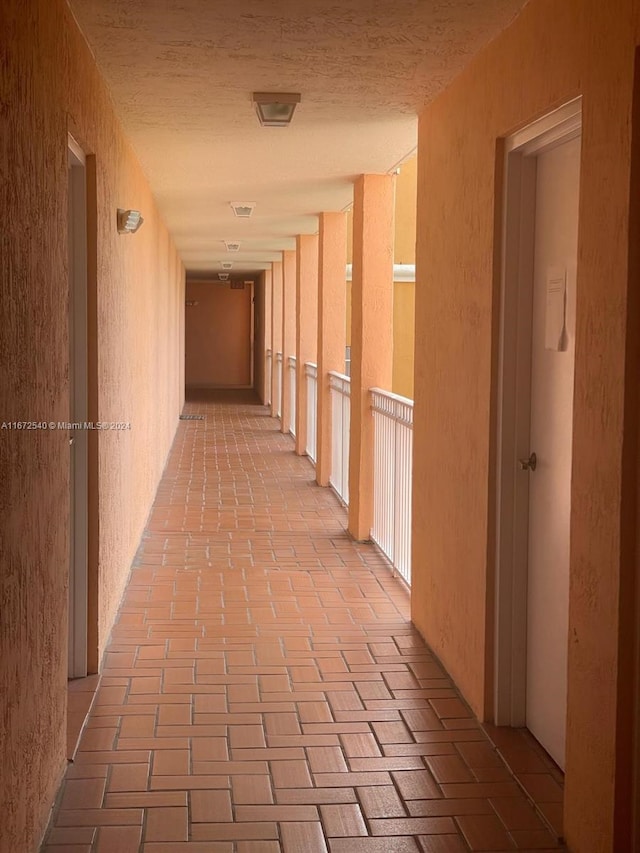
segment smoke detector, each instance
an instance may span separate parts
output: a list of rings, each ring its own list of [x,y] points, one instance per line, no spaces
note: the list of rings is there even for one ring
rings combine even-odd
[[[250,218],[255,207],[255,202],[235,202],[231,201],[230,205],[236,217],[241,218]]]
[[[229,270],[233,269],[233,262],[227,261],[222,261],[221,264],[222,269]]]
[[[231,275],[227,272],[228,273],[218,273],[218,279],[221,281],[228,281],[230,276]]]
[[[240,242],[228,241],[225,240],[224,242],[228,252],[238,252],[240,249]]]

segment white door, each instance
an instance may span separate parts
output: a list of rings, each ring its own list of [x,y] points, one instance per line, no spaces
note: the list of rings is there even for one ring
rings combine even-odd
[[[69,313],[69,422],[82,423],[88,420],[87,411],[88,400],[87,337],[87,226],[85,157],[76,143],[69,138],[68,167]],[[87,673],[87,612],[88,466],[88,434],[86,430],[78,429],[69,431],[70,485],[70,508],[69,611],[68,678],[84,677]]]
[[[570,520],[577,241],[580,159],[580,136],[536,154],[535,225],[533,263],[530,438],[529,446],[536,459],[521,475],[529,478],[526,670],[526,726],[559,765],[564,768],[566,715],[569,584],[569,530]]]

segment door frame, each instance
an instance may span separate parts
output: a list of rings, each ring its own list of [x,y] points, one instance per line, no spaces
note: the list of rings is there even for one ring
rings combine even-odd
[[[69,331],[70,422],[84,422],[89,420],[88,329],[88,309],[87,302],[88,282],[87,165],[85,153],[70,133],[68,139],[69,187]],[[89,474],[88,437],[87,430],[77,428],[69,434],[70,456],[70,521],[69,600],[70,604],[68,665],[70,678],[85,677],[88,671],[89,525],[89,493],[88,486]]]
[[[536,173],[536,155],[579,136],[582,129],[582,99],[578,97],[503,140],[503,180],[501,232],[498,236],[501,245],[500,316],[498,352],[497,409],[496,425],[495,602],[493,681],[493,721],[495,725],[518,727],[526,725],[526,703],[527,586],[529,485],[527,477],[518,477],[517,459],[529,455],[534,230]]]

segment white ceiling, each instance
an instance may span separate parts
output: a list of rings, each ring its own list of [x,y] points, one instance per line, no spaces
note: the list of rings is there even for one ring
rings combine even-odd
[[[295,234],[316,232],[319,211],[344,209],[351,201],[353,177],[362,173],[387,173],[416,147],[417,114],[483,46],[511,21],[527,0],[124,0],[68,0],[111,90],[118,113],[138,155],[188,271],[218,271],[221,260],[234,260],[234,270],[250,271],[267,268],[283,249],[295,248]],[[302,99],[290,128],[261,128],[251,105],[252,91],[301,92]],[[236,219],[229,205],[230,200],[257,202],[251,220]],[[240,254],[226,254],[224,239],[242,241]]]

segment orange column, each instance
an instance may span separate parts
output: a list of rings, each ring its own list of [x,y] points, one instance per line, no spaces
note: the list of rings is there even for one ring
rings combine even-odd
[[[393,260],[394,238],[394,177],[387,175],[361,175],[354,186],[351,354],[351,409],[349,499],[349,531],[356,540],[367,540],[370,535],[373,517],[373,420],[370,408],[369,389],[376,386],[391,390],[393,345]]]
[[[281,432],[289,433],[290,423],[290,410],[291,376],[288,364],[289,357],[296,355],[296,250],[283,251],[283,296],[282,303],[283,371],[281,419]]]
[[[296,442],[296,454],[302,455],[306,454],[307,436],[307,384],[304,366],[306,362],[316,362],[317,354],[318,306],[318,235],[298,235],[297,240],[297,271],[296,288],[297,310],[296,336],[297,378]]]
[[[319,485],[328,487],[331,470],[331,409],[328,376],[329,371],[345,372],[345,346],[347,228],[347,218],[345,213],[322,212],[320,216],[319,225],[318,294],[318,382],[316,479]]]
[[[264,362],[263,385],[262,389],[257,389],[261,395],[264,403],[270,402],[272,377],[271,374],[273,367],[273,353],[271,359],[267,359],[267,350],[272,350],[272,270],[266,270],[263,274],[263,282],[264,292],[263,296],[264,324],[264,337],[262,357]]]
[[[277,353],[282,351],[282,296],[283,266],[282,262],[272,262],[271,334],[272,350],[272,373],[271,396],[271,417],[278,417],[279,397],[278,382],[278,366],[276,357]]]

